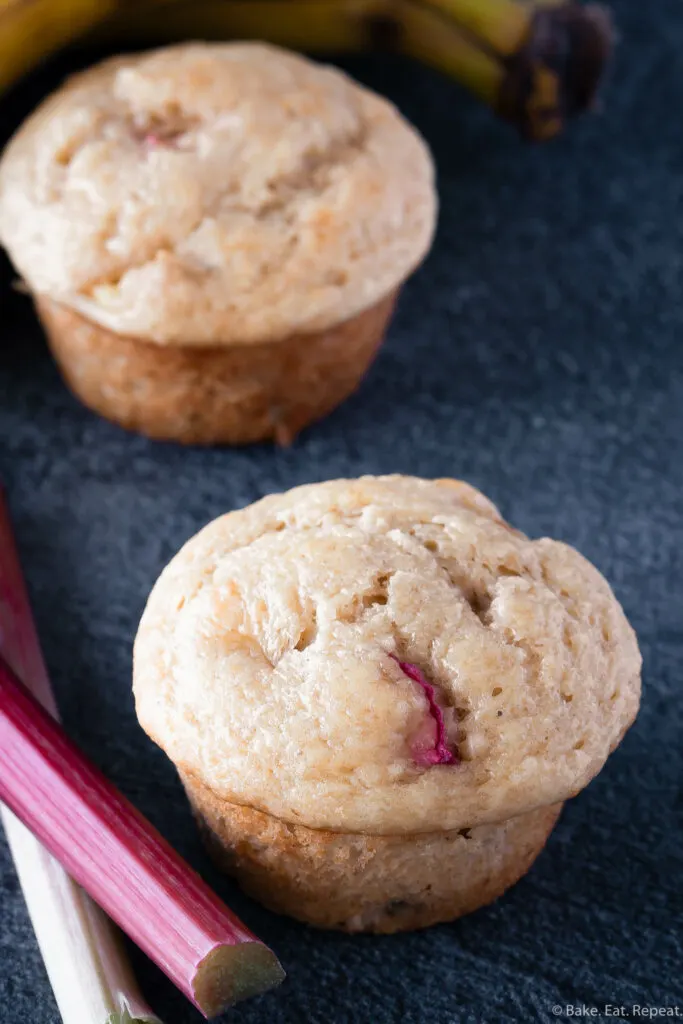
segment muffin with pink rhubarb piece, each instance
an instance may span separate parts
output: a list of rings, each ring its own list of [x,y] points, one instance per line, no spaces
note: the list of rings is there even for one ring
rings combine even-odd
[[[402,283],[423,259],[431,243],[437,210],[432,161],[424,141],[389,102],[361,87],[343,73],[274,47],[255,43],[194,43],[111,59],[71,79],[30,117],[11,141],[0,163],[0,238],[31,294],[66,382],[89,407],[124,426],[152,436],[190,443],[242,443],[270,438],[286,442],[309,423],[328,413],[356,388],[380,345]]]
[[[565,800],[577,794],[599,771],[636,716],[640,690],[640,656],[634,634],[604,577],[574,549],[551,539],[532,540],[508,526],[485,496],[463,482],[389,476],[303,486],[219,518],[191,539],[161,574],[151,594],[135,643],[134,688],[140,724],[174,761],[210,848],[219,863],[267,906],[316,925],[353,931],[390,932],[421,927],[463,915],[495,899],[527,871],[547,841]]]

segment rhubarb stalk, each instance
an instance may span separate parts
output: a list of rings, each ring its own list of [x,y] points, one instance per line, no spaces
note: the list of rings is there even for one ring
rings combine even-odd
[[[7,663],[0,659],[0,797],[87,891],[207,1017],[216,1015],[238,1000],[264,991],[281,981],[284,974],[274,954],[247,929],[112,783],[88,760],[15,675]]]
[[[237,919],[133,806],[78,749],[64,731],[22,683],[6,660],[0,658],[0,797],[88,893],[164,971],[205,1016],[214,1016],[239,999],[265,990],[282,981],[283,971],[274,954]],[[16,609],[16,592],[4,593],[12,610]]]
[[[118,930],[102,911],[8,808],[0,805],[0,816],[33,926],[62,1020],[68,1024],[159,1024],[158,1019],[142,999],[126,957]],[[43,659],[5,503],[0,489],[0,653],[30,685],[33,692],[56,719],[57,710]]]

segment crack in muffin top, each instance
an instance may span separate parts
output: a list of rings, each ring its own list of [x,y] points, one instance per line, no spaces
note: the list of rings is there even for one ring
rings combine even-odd
[[[205,44],[193,43],[112,59],[76,76],[38,108],[13,138],[0,164],[0,238],[31,290],[62,302],[112,331],[166,344],[257,343],[329,328],[374,305],[400,284],[424,257],[433,236],[436,212],[432,162],[424,141],[389,102],[358,85],[342,72],[272,46],[249,43]]]
[[[571,547],[548,539],[533,541],[508,526],[488,499],[465,483],[393,476],[302,486],[217,519],[189,541],[162,573],[151,594],[135,643],[134,688],[140,723],[181,769],[197,776],[221,799],[258,808],[286,821],[324,829],[392,834],[460,828],[500,820],[575,795],[599,770],[636,715],[640,689],[640,657],[635,636],[608,584],[596,569]]]

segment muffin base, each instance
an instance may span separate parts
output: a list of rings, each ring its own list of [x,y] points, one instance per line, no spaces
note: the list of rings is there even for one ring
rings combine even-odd
[[[236,877],[245,891],[271,909],[319,927],[354,932],[390,933],[417,929],[458,918],[495,900],[527,872],[541,851],[560,814],[562,804],[548,806],[498,824],[451,831],[420,834],[379,836],[315,830],[286,822],[261,811],[223,801],[188,772],[180,774],[211,857],[221,869]]]
[[[303,427],[329,413],[357,388],[382,341],[398,296],[397,289],[380,302],[340,325],[318,333],[293,335],[278,342],[204,346],[160,345],[109,331],[71,309],[44,296],[35,297],[35,305],[56,360],[69,387],[89,408],[126,428],[156,439],[173,440],[189,444],[243,444],[270,439],[287,445]]]

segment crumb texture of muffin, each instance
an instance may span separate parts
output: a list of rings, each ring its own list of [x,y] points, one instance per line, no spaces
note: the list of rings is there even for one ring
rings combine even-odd
[[[323,330],[348,320],[388,297],[421,261],[432,239],[436,210],[432,162],[423,140],[389,102],[359,86],[343,73],[271,46],[253,43],[195,44],[111,59],[75,77],[39,107],[13,138],[0,164],[0,239],[32,292],[58,302],[114,333],[157,343],[188,346],[252,344]]]
[[[150,596],[135,644],[134,690],[140,723],[203,796],[204,813],[218,801],[273,815],[284,826],[391,837],[450,831],[497,823],[560,803],[580,791],[600,769],[636,715],[640,690],[640,657],[635,636],[606,580],[573,548],[550,539],[532,540],[507,525],[489,500],[463,482],[390,476],[306,485],[219,518],[190,540],[162,573]]]

